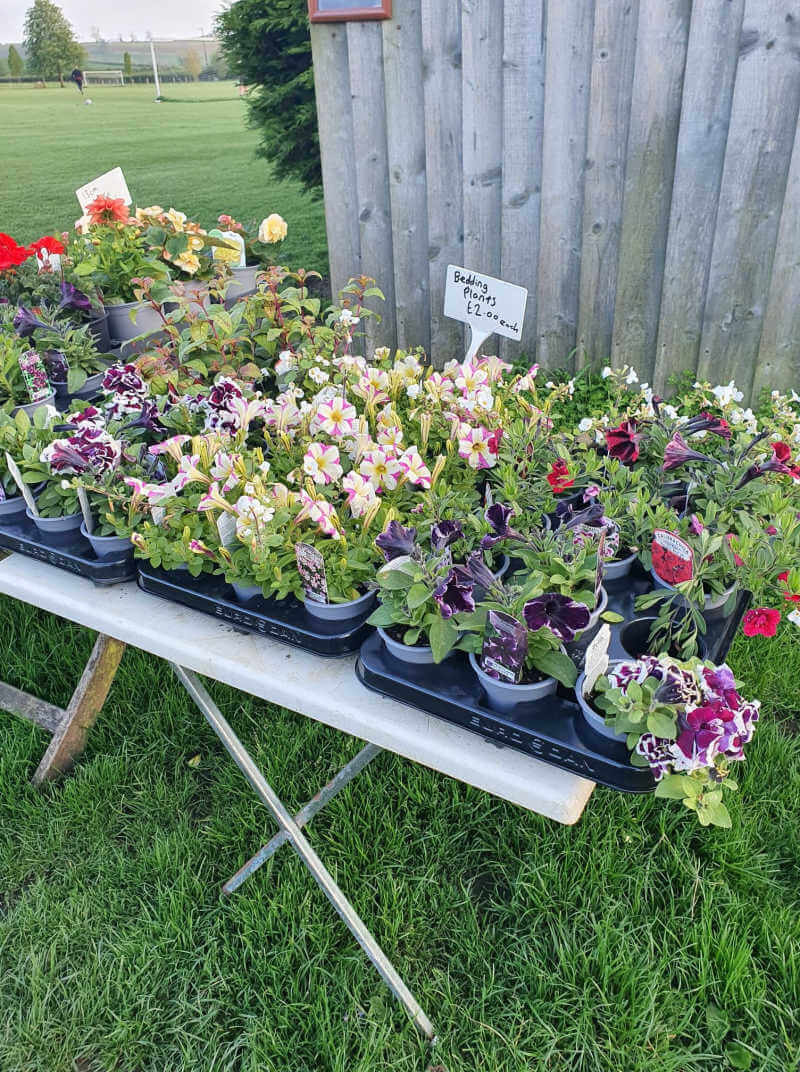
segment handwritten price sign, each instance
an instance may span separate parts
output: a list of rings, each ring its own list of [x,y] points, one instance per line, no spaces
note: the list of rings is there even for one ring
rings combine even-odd
[[[516,340],[521,340],[528,292],[523,287],[455,265],[449,265],[447,269],[444,309],[445,316],[469,324],[471,331],[471,344],[466,360],[471,360],[482,343],[493,333]]]

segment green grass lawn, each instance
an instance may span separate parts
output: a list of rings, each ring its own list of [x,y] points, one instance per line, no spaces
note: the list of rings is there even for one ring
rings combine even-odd
[[[310,825],[310,837],[435,1023],[440,1038],[433,1051],[423,1044],[300,863],[287,847],[228,901],[219,886],[275,831],[265,812],[164,664],[129,650],[82,762],[70,777],[37,793],[28,781],[47,743],[43,732],[0,711],[0,1071],[7,1072],[695,1072],[736,1068],[796,1072],[800,1058],[800,692],[798,632],[785,625],[774,641],[738,639],[731,657],[748,693],[764,700],[764,714],[732,805],[734,830],[701,830],[674,805],[597,789],[578,825],[567,829],[393,756],[383,755]],[[168,86],[169,93],[229,100],[152,105],[148,88],[90,90],[94,105],[82,106],[76,90],[0,90],[2,229],[25,241],[76,218],[74,188],[111,166],[121,164],[137,202],[173,205],[209,224],[222,209],[249,219],[277,210],[289,220],[291,263],[325,268],[322,207],[252,157],[255,136],[242,127],[242,106],[228,86]],[[359,743],[294,714],[216,686],[215,698],[286,803],[297,808],[358,750]],[[1,597],[2,679],[65,705],[92,645],[90,633]]]
[[[73,85],[43,89],[0,85],[0,129],[3,135],[0,156],[0,229],[27,243],[45,233],[70,228],[81,212],[73,191],[114,166],[122,166],[135,204],[173,206],[209,227],[223,211],[245,222],[258,221],[271,212],[279,212],[289,223],[289,233],[280,258],[291,266],[328,271],[322,197],[305,193],[296,183],[275,181],[267,162],[254,156],[258,134],[244,126],[245,106],[232,83],[165,84],[163,91],[171,99],[155,105],[152,86],[87,87],[83,100]]]

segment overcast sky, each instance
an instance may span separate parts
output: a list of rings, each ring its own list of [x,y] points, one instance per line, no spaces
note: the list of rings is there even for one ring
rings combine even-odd
[[[97,26],[104,38],[117,41],[119,34],[129,39],[133,32],[141,41],[148,30],[152,32],[154,39],[199,36],[201,28],[206,33],[212,32],[213,15],[225,5],[224,0],[130,0],[123,4],[109,4],[107,0],[64,0],[59,4],[80,40],[90,40],[92,27]],[[25,14],[32,0],[0,0],[0,41],[5,43],[22,41]]]

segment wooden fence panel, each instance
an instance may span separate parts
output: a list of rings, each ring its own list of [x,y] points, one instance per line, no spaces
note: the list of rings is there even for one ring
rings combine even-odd
[[[622,215],[631,90],[636,44],[639,0],[596,0],[585,176],[579,297],[578,342],[576,356],[578,368],[593,362],[606,363],[611,352]]]
[[[735,381],[747,393],[752,387],[781,213],[800,103],[800,70],[797,53],[800,42],[800,11],[787,14],[787,5],[776,0],[747,0],[746,4],[708,288],[698,370],[702,379]]]
[[[431,313],[431,357],[440,368],[447,360],[463,355],[464,333],[462,325],[444,316],[443,310],[446,268],[449,263],[463,264],[462,130],[461,111],[462,80],[461,69],[461,11],[459,3],[447,4],[443,9],[438,0],[422,0],[421,12],[422,24],[424,87],[424,124],[426,144],[428,229],[429,233],[429,278]]]
[[[376,22],[352,22],[347,24],[349,67],[353,123],[353,141],[360,238],[360,272],[375,279],[385,294],[385,303],[372,301],[368,304],[382,315],[379,323],[376,318],[364,318],[363,325],[368,356],[379,345],[395,346],[396,333],[392,230],[389,195],[385,105],[383,90],[383,56],[381,26]]]
[[[430,311],[427,202],[422,47],[422,30],[420,0],[394,0],[394,18],[381,23],[383,34],[384,79],[391,217],[393,233],[394,277],[397,326],[397,345],[404,348],[420,345],[427,350],[430,345]]]
[[[652,379],[678,129],[681,110],[681,93],[689,26],[690,0],[663,0],[640,5],[627,158],[621,243],[612,347],[612,364],[617,368],[629,363],[638,369],[642,379]]]
[[[576,342],[580,272],[580,254],[583,207],[583,181],[585,166],[594,6],[593,0],[575,0],[571,3],[547,3],[545,102],[537,310],[538,360],[548,366],[569,366]]]
[[[504,340],[501,349],[505,356],[512,356],[523,350],[533,361],[536,351],[536,293],[537,283],[544,104],[544,0],[505,0],[503,27],[503,74],[501,259],[500,272],[502,278],[528,289],[529,293],[522,339],[518,344]]]
[[[682,98],[682,106],[664,272],[654,386],[661,394],[665,393],[670,375],[685,369],[696,370],[725,153],[744,4],[744,0],[732,0],[722,5],[715,0],[695,0],[692,13]]]

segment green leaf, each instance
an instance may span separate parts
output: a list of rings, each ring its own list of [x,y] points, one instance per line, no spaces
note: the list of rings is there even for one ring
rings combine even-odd
[[[413,581],[411,577],[401,569],[386,569],[379,573],[377,579],[381,587],[391,591],[393,591],[411,588]]]
[[[431,591],[429,587],[421,583],[416,583],[412,585],[407,594],[406,599],[407,604],[410,610],[414,610],[426,602],[431,595]]]
[[[534,666],[541,672],[553,677],[562,684],[568,687],[574,686],[577,679],[577,670],[571,658],[562,652],[558,651],[550,651],[538,656],[534,659]]]
[[[662,711],[657,710],[650,713],[647,718],[647,729],[658,737],[671,739],[675,737],[676,727],[674,718],[667,715]]]
[[[457,626],[451,620],[437,616],[430,625],[429,637],[435,663],[440,663],[451,650],[458,639],[459,634]]]
[[[367,623],[376,627],[380,627],[384,628],[394,624],[395,616],[394,610],[389,606],[381,603],[372,613],[367,620]]]
[[[685,779],[682,775],[666,774],[657,784],[655,792],[655,796],[660,798],[675,799],[683,799],[687,796],[684,784]]]
[[[603,621],[615,624],[624,621],[624,616],[612,611],[606,611],[600,616]]]
[[[702,812],[710,824],[719,827],[729,829],[732,825],[731,817],[726,807],[723,803],[719,802],[703,807]]]
[[[753,1055],[744,1045],[736,1041],[732,1041],[727,1046],[725,1050],[725,1054],[730,1064],[734,1069],[741,1070],[747,1070],[751,1068]]]

